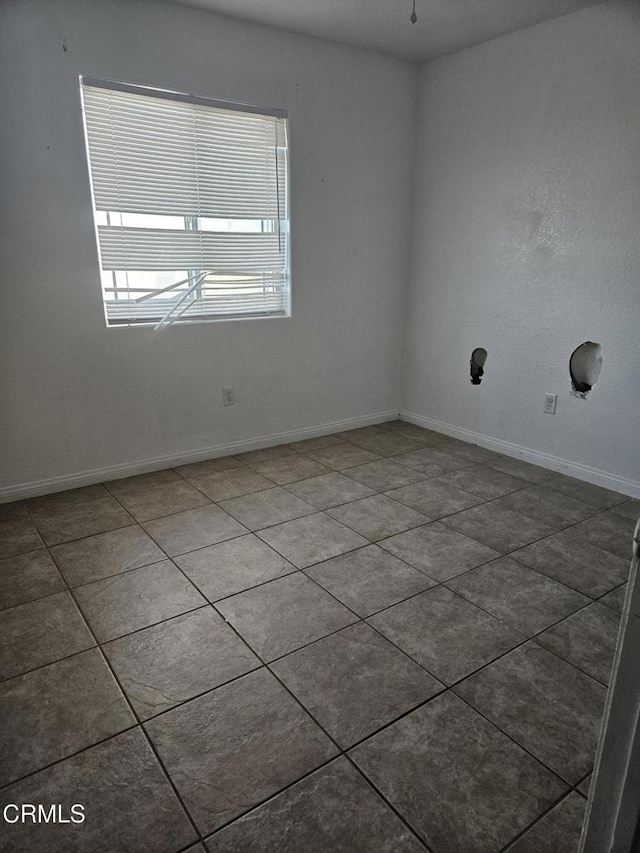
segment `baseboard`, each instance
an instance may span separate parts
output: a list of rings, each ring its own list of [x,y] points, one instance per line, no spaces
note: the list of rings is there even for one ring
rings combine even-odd
[[[399,414],[400,419],[480,446],[545,468],[571,476],[584,481],[610,489],[635,498],[640,498],[640,482],[621,477],[602,470],[490,436],[407,411],[401,410]]]
[[[224,444],[215,445],[181,453],[164,455],[133,463],[124,463],[21,484],[0,487],[0,503],[24,499],[94,484],[106,481],[150,472],[166,468],[278,445],[371,425],[398,418],[397,409],[373,414],[319,425],[312,427],[265,435]]]

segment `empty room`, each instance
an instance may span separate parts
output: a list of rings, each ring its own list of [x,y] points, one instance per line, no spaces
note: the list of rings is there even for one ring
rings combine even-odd
[[[16,853],[638,853],[640,842],[640,582],[636,585],[640,532],[640,3],[623,0],[3,0],[0,14],[0,852]]]

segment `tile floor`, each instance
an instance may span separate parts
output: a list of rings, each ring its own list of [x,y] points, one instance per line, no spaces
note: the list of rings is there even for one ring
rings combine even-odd
[[[397,421],[0,506],[0,784],[4,803],[84,804],[85,824],[0,824],[1,851],[175,853],[419,853],[575,853],[629,567],[631,535],[640,507],[638,501]]]

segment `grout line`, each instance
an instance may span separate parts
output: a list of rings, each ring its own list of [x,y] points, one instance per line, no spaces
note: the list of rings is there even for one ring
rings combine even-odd
[[[421,707],[425,704],[430,701],[438,695],[443,695],[443,691],[440,691],[440,692],[429,698],[429,699],[422,703],[413,707],[401,715],[395,718],[388,723],[376,730],[359,741],[351,745],[343,750],[343,749],[338,746],[336,742],[326,733],[328,737],[330,737],[330,739],[336,746],[339,751],[337,756],[332,757],[331,759],[318,767],[315,768],[307,774],[299,779],[295,780],[294,782],[287,786],[286,786],[279,791],[269,796],[264,802],[274,798],[274,797],[279,795],[282,791],[286,790],[299,782],[303,779],[315,772],[322,767],[334,760],[341,755],[348,759],[354,768],[355,767],[358,772],[367,782],[372,788],[377,791],[377,788],[373,784],[362,772],[354,763],[346,753],[346,750],[349,749],[349,750],[353,748],[357,745],[363,742],[376,735],[381,731],[396,723],[400,719],[405,716],[415,711],[420,707]],[[288,574],[292,574],[297,572],[301,572],[307,578],[313,582],[321,589],[327,593],[344,607],[348,610],[353,613],[356,618],[356,621],[352,622],[350,626],[346,626],[342,628],[339,629],[331,634],[323,636],[322,638],[319,638],[311,643],[306,645],[300,648],[305,648],[309,645],[311,645],[314,643],[320,642],[322,639],[326,639],[327,636],[330,636],[335,633],[339,633],[339,631],[344,630],[345,630],[346,627],[350,627],[357,624],[363,623],[367,625],[374,630],[388,642],[397,649],[402,652],[402,654],[409,658],[413,663],[419,665],[425,672],[429,672],[423,666],[408,655],[403,651],[405,650],[400,649],[391,641],[390,641],[388,637],[386,637],[374,628],[374,626],[369,625],[369,623],[365,621],[365,618],[360,617],[360,616],[348,607],[341,601],[328,590],[327,590],[318,582],[313,578],[306,574],[306,570],[312,568],[312,566],[308,566],[303,568],[305,569],[300,569],[292,565],[291,563],[293,571]],[[81,616],[87,625],[87,627],[91,635],[96,643],[96,645],[100,652],[106,664],[106,665],[114,678],[120,689],[127,703],[131,710],[134,715],[134,717],[137,721],[139,719],[132,706],[127,696],[125,691],[123,690],[119,680],[108,661],[100,643],[98,643],[93,631],[90,626],[87,622],[86,618],[80,609],[74,595],[73,594],[73,590],[68,584],[57,563],[54,558],[54,564],[61,575],[67,591],[71,596],[71,597],[75,604],[81,614]],[[182,799],[177,792],[177,790],[174,785],[169,775],[169,774],[152,744],[141,722],[139,722],[134,725],[115,734],[108,737],[100,741],[97,742],[100,743],[105,741],[103,740],[108,740],[112,738],[117,736],[122,733],[122,731],[127,731],[137,726],[143,729],[143,731],[148,743],[149,743],[152,750],[169,781],[170,784],[179,801],[183,807],[185,811],[197,834],[199,840],[203,842],[203,836],[199,831],[192,818]],[[523,645],[527,642],[533,641],[535,637],[537,634],[530,637],[525,637],[523,641],[523,642],[512,648],[498,657],[490,661],[489,663],[485,664],[481,667],[474,671],[474,672],[467,675],[462,679],[447,687],[445,687],[445,691],[448,690],[453,690],[454,687],[462,681],[463,681],[467,678],[468,678],[472,675],[488,666],[489,666],[501,657],[511,652]],[[304,713],[310,716],[315,721],[317,725],[319,725],[317,721],[309,711],[302,703],[302,702],[295,697],[293,693],[289,690],[288,689],[272,671],[270,668],[270,664],[265,664],[262,660],[259,655],[256,655],[256,656],[260,662],[261,661],[262,665],[270,671],[277,679],[282,685],[287,692],[293,697],[299,706],[303,709]],[[202,609],[207,606],[211,606],[214,611],[215,612],[219,614],[220,614],[220,611],[218,611],[213,602],[209,602],[209,599],[205,596],[204,595],[205,600],[210,603],[204,604],[199,607],[189,611],[184,611],[183,613],[177,614],[174,615],[165,619],[161,620],[157,623],[153,623],[156,624],[154,625],[161,624],[166,621],[170,621],[172,619],[177,618],[180,616],[186,615],[187,613],[194,612],[197,610]],[[413,829],[396,810],[383,795],[378,791],[378,793],[382,798],[384,803],[385,802],[386,803],[410,830],[414,836],[418,839],[423,846],[425,846],[424,843]],[[584,521],[591,520],[588,518],[586,519],[581,519],[580,521],[574,522],[573,522],[565,527],[558,530],[555,530],[550,533],[549,533],[537,540],[534,541],[542,541],[564,530],[568,529],[584,522]],[[624,586],[624,581],[617,586],[612,589],[607,591],[604,593],[598,598],[590,601],[582,607],[570,614],[568,615],[570,616],[573,615],[583,609],[585,609],[593,603],[603,597],[607,595],[611,592],[618,588]],[[383,611],[389,609],[397,604],[402,603],[402,602],[421,594],[424,592],[428,591],[428,589],[417,593],[411,596],[409,596],[405,599],[403,599],[399,602],[394,602],[393,604],[389,605],[381,610],[376,612],[377,613],[385,612]],[[225,622],[234,632],[240,639],[243,643],[245,645],[253,652],[252,648],[249,644],[236,630],[232,625],[225,620]],[[480,565],[485,565],[488,563],[490,563],[502,558],[503,557],[511,554],[523,547],[526,547],[524,546],[520,546],[520,547],[510,552],[502,553],[497,557],[495,557],[485,563]],[[362,548],[367,547],[371,544],[380,546],[380,542],[384,540],[381,540],[377,542],[371,542],[371,540],[368,540],[366,545],[361,546],[358,548],[347,552],[343,552],[346,554],[351,553],[353,553],[353,551],[361,550]],[[479,496],[473,495],[473,497],[479,499],[480,501],[481,502],[477,505],[483,505],[486,503],[490,503],[494,501],[492,500],[497,500],[502,497],[504,497],[504,495],[497,496],[496,498],[488,500],[479,498]],[[610,511],[613,507],[607,507],[595,512],[591,517],[591,519],[605,513]],[[195,582],[190,579],[182,570],[179,566],[177,566],[178,570],[187,578],[188,582],[192,585],[202,594],[201,590],[200,590]],[[528,483],[527,481],[523,481],[523,486],[519,489],[513,491],[520,491],[523,489],[529,488],[541,484],[536,484]],[[453,578],[450,578],[445,581],[441,582],[436,582],[435,586],[430,587],[430,589],[434,589],[438,586],[445,586],[447,589],[446,584],[449,580],[453,580]],[[171,710],[173,710],[173,707],[178,707],[186,702],[193,701],[191,700],[199,697],[195,696],[191,697],[178,705],[179,706],[173,706],[172,708],[162,712],[160,713],[167,713]],[[546,812],[543,814],[538,816],[529,827],[528,827],[520,834],[523,834],[532,826],[536,823],[543,817]],[[433,477],[426,477],[422,480],[417,482],[424,482],[429,480],[439,478],[437,477],[447,476],[447,474],[442,475],[441,473],[441,475],[437,475]],[[413,569],[418,571],[422,571],[416,567],[411,565],[401,558],[397,557],[397,555],[392,555],[397,558],[395,559],[400,559],[401,561],[402,562],[409,566]],[[493,460],[488,460],[488,462],[483,463],[476,462],[470,463],[470,465],[465,467],[476,467],[483,464],[489,464],[487,463]],[[466,570],[458,575],[457,575],[453,577],[458,577],[461,575],[466,574],[475,570],[475,569],[480,567],[481,566],[477,566],[470,569]],[[501,730],[499,726],[498,726],[490,720],[489,719],[490,724],[507,737],[509,737],[506,733]],[[137,629],[133,632],[130,632],[130,634],[124,635],[121,636],[131,636],[129,635],[133,633],[137,633],[140,631],[144,630],[149,627],[153,627],[151,626],[144,626],[143,628]],[[71,754],[74,755],[91,748],[98,744],[91,744],[91,745],[80,750],[74,753]],[[295,654],[296,651],[300,651],[297,649],[280,657],[275,660],[280,660],[290,655],[291,654]],[[570,791],[577,790],[577,786],[581,784],[585,780],[583,779],[571,787]],[[46,766],[49,767],[62,761],[66,760],[66,759],[71,757],[71,755],[69,755],[49,765]],[[238,676],[235,678],[227,682],[223,682],[226,684],[230,683],[232,681],[238,680],[238,679],[243,677],[249,673],[243,673],[243,675]],[[200,694],[197,696],[201,696],[214,690],[223,685],[217,685],[217,686]],[[35,770],[28,774],[27,773],[27,777],[39,772],[45,769],[44,767]],[[249,588],[249,589],[253,589],[259,586],[260,586],[266,585],[264,584],[272,582],[273,581],[265,581],[261,583]],[[329,473],[340,473],[344,475],[344,468],[343,470],[335,471],[330,469],[326,472]],[[480,607],[474,602],[469,602],[474,606],[479,608],[477,609],[483,610],[483,612],[488,613],[488,611],[485,611],[484,608]],[[124,574],[134,570],[136,569],[133,569],[129,570],[125,571],[127,572],[116,573],[118,574],[111,576],[107,576],[110,577],[117,577],[119,573],[120,574]],[[247,811],[252,811],[257,808],[261,804],[255,804]],[[542,633],[547,630],[553,626],[550,625],[541,630],[538,634]],[[179,476],[191,485],[193,485],[194,484],[189,481],[188,481],[178,472],[177,471],[178,475]],[[568,616],[565,616],[560,619],[555,623],[553,623],[554,625],[565,620]],[[241,817],[241,815],[236,815],[232,820],[228,822],[231,823]],[[144,530],[139,523],[134,520],[133,523],[141,529]],[[581,672],[580,668],[569,662],[565,662],[569,665],[573,666]],[[328,562],[328,560],[326,561],[321,561],[320,563],[312,564],[313,566],[314,567],[323,563]],[[517,838],[514,838],[509,841],[509,843],[507,847],[512,844],[513,844],[516,839]],[[6,786],[2,786],[4,787],[15,784],[18,780],[15,780],[11,782]],[[538,763],[543,764],[536,756],[532,756]],[[290,491],[285,487],[292,484],[286,484],[280,487],[283,488],[287,491]],[[251,535],[255,535],[257,531],[249,531],[247,532]],[[518,748],[526,752],[528,752],[527,750],[523,750],[523,747],[519,744],[517,744]],[[171,560],[172,563],[176,558],[172,558],[167,555],[167,559]],[[530,570],[531,571],[539,571],[528,566],[526,568]],[[32,518],[31,513],[28,507],[27,506],[28,515],[29,513],[29,518]],[[112,495],[112,496],[116,502],[120,503],[120,502],[116,497]],[[241,594],[241,593],[246,591],[247,590],[243,590],[238,593],[234,593],[233,595]],[[390,461],[394,461],[398,461],[392,458],[386,457]],[[566,793],[557,801],[559,802],[563,797],[569,795]],[[343,522],[337,522],[342,524],[349,529],[350,529],[347,524],[346,526]],[[489,613],[490,617],[491,615],[493,619],[498,618],[494,616],[494,615]],[[110,642],[112,642],[112,640],[108,641],[105,641],[104,645],[105,645]],[[80,654],[82,652],[79,652],[69,656],[67,657],[71,657],[76,654]],[[370,614],[370,615],[366,617],[366,619],[371,618],[369,617],[376,614]],[[215,505],[216,505],[220,502],[213,501],[214,506]],[[219,827],[215,832],[218,832],[223,827]],[[376,494],[384,494],[382,493],[374,490]],[[546,811],[550,811],[554,806],[553,805]],[[318,509],[310,505],[313,510],[317,510]],[[319,512],[322,512],[327,515],[329,515],[322,510],[319,510]],[[543,572],[539,572],[539,574],[544,575],[542,576],[549,577],[543,574]],[[79,537],[79,539],[90,538],[88,537]],[[426,576],[424,577],[428,577],[425,572],[420,572]],[[572,588],[565,584],[563,585],[567,587],[568,589]],[[243,532],[242,536],[247,535],[249,534]],[[226,599],[222,598],[224,599],[218,599],[218,601],[223,601]],[[112,532],[110,531],[101,531],[101,533],[108,532]],[[578,793],[582,796],[584,796],[578,790],[577,794]],[[385,457],[383,457],[383,459],[378,461],[385,461]],[[30,602],[21,602],[21,604],[25,604]],[[321,726],[319,727],[323,730],[321,731],[325,731],[323,727]],[[235,468],[233,469],[222,469],[225,470],[235,470]],[[139,566],[141,567],[134,567],[137,568],[144,568],[144,566]],[[290,575],[282,575],[284,576],[279,576],[282,577],[286,577]],[[555,579],[554,579],[554,580],[559,583],[563,583]],[[120,529],[124,529],[122,528],[114,528],[114,530]],[[90,536],[96,535],[100,535],[98,534],[90,534]],[[46,545],[45,547],[48,552],[49,552],[49,550]],[[474,708],[473,710],[477,712],[475,713],[480,713]],[[527,543],[527,545],[531,544],[535,544],[533,542],[531,543]],[[148,565],[154,565],[154,563],[150,563],[152,564],[145,564]],[[32,601],[38,600],[40,599],[32,599]],[[52,661],[54,662],[49,662],[51,663],[55,663],[58,661]],[[591,678],[592,677],[585,673],[585,675],[586,675]],[[596,683],[600,684],[601,683],[596,680]],[[232,539],[235,538],[240,538],[238,537],[231,537]],[[67,540],[70,541],[79,541],[77,540]],[[43,596],[40,598],[49,597],[47,596]],[[167,515],[171,515],[175,513],[170,513]],[[441,518],[445,518],[449,516],[444,516]],[[187,554],[189,553],[193,553],[193,551],[191,552],[186,552]],[[158,716],[160,715],[154,715],[154,718]],[[154,541],[152,536],[149,537]],[[64,543],[58,543],[61,544],[67,544],[66,542]],[[178,555],[179,557],[182,556],[186,556],[184,555]],[[96,582],[94,581],[90,581],[92,582],[87,582],[89,583]],[[205,496],[210,500],[209,496]],[[144,532],[148,535],[149,535],[145,530]],[[165,553],[164,549],[160,549]],[[97,579],[97,580],[101,580],[104,578],[99,578],[101,579]],[[83,584],[79,586],[83,586],[87,584]],[[224,598],[228,598],[231,596],[227,596]],[[275,663],[275,661],[273,661],[269,663]],[[428,673],[434,677],[432,673]],[[454,592],[454,594],[458,595],[459,594]],[[249,812],[244,812],[245,815]],[[353,501],[350,501],[346,503],[350,503]],[[72,504],[68,506],[71,506],[76,504]],[[223,510],[225,508],[219,507]],[[431,523],[433,522],[427,522],[427,524]],[[126,525],[128,527],[133,525]],[[195,549],[196,551],[202,549]],[[278,553],[276,549],[272,549],[274,550]],[[272,580],[276,580],[279,578],[276,578]],[[118,639],[120,638],[114,638],[114,640]],[[564,785],[568,783],[564,783],[564,779],[563,781]],[[265,528],[258,528],[261,529],[267,529]],[[222,540],[225,541],[231,541],[229,540]],[[221,544],[219,543],[212,543],[215,544]],[[38,551],[43,549],[35,549],[38,550]],[[52,557],[54,556],[50,554],[51,558]],[[329,558],[329,560],[333,559],[334,558]],[[428,448],[431,445],[427,445]],[[415,472],[415,469],[411,469],[409,470],[414,470]],[[542,484],[546,486],[546,483]],[[278,486],[278,483],[274,485]],[[194,486],[195,489],[198,486]],[[268,488],[272,488],[270,485]],[[626,501],[629,498],[625,498]],[[329,516],[327,517],[331,518],[333,517]],[[332,520],[336,521],[336,518]],[[359,531],[353,531],[357,533]],[[267,525],[270,526],[275,526],[273,525]],[[404,532],[409,532],[407,531],[401,531]],[[467,535],[465,534],[459,534],[462,535]],[[205,547],[210,547],[208,546],[202,546]],[[565,660],[561,658],[560,658],[558,659]],[[251,670],[254,671],[259,671],[257,670]],[[512,740],[514,739],[510,738],[508,738]],[[228,823],[224,825],[229,825]],[[310,479],[308,478],[303,478],[306,479]],[[474,538],[472,537],[467,537],[470,538]],[[343,556],[341,555],[336,555],[339,556]],[[17,606],[21,606],[19,605],[14,605]],[[27,778],[25,777],[20,777],[23,778]],[[357,444],[354,446],[358,446]],[[243,464],[245,463],[241,463],[239,464]],[[401,464],[403,463],[399,463],[397,464]],[[464,491],[466,490],[462,490],[460,491]],[[296,497],[300,497],[298,496],[296,495]],[[244,496],[240,496],[238,497],[242,497]],[[294,520],[296,519],[292,519],[290,520]],[[281,522],[279,523],[283,523],[285,522]],[[384,538],[388,538],[390,537],[386,537]],[[271,547],[273,546],[269,546],[267,547]],[[17,555],[15,556],[19,556],[21,555]],[[291,562],[289,561],[287,560],[287,562]],[[434,580],[432,579],[430,578],[430,580]],[[56,593],[52,593],[50,594],[54,594]],[[45,665],[49,665],[51,664],[47,664]],[[151,719],[153,718],[149,718],[147,719]],[[586,776],[583,778],[587,778]],[[460,597],[464,598],[463,596]],[[516,741],[513,742],[517,743]],[[574,500],[576,500],[575,497]],[[230,512],[229,515],[231,515]],[[174,565],[176,565],[175,562]],[[283,457],[286,458],[288,457]],[[205,476],[207,475],[202,475]],[[266,475],[261,475],[264,476]],[[320,475],[315,475],[318,476]],[[370,488],[372,487],[367,487]],[[470,494],[472,493],[467,493]],[[563,493],[558,493],[561,494]],[[401,503],[403,502],[398,502]],[[168,516],[163,516],[166,517]],[[441,519],[436,519],[439,520]],[[420,525],[423,526],[425,525]],[[412,528],[415,529],[417,528]],[[457,532],[459,531],[454,531]],[[363,534],[358,534],[361,535]],[[365,538],[367,537],[362,537]],[[263,541],[265,540],[260,540]],[[267,544],[269,543],[264,543]],[[480,543],[483,544],[485,543]],[[158,562],[160,561],[155,561]],[[88,650],[83,650],[86,651]],[[458,697],[461,698],[463,697]],[[556,775],[558,774],[553,774]],[[521,836],[516,836],[519,837]]]

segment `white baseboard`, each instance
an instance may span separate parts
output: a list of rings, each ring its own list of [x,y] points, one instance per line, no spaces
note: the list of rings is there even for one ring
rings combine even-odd
[[[94,484],[106,481],[150,472],[176,466],[273,446],[366,426],[397,418],[398,410],[392,410],[315,426],[273,434],[207,447],[185,452],[160,456],[137,462],[118,464],[102,468],[97,468],[42,480],[0,487],[0,503],[24,499]]]
[[[480,446],[500,453],[515,458],[607,488],[635,498],[640,498],[640,482],[621,477],[599,469],[519,445],[414,413],[401,410],[399,414],[400,419]]]

